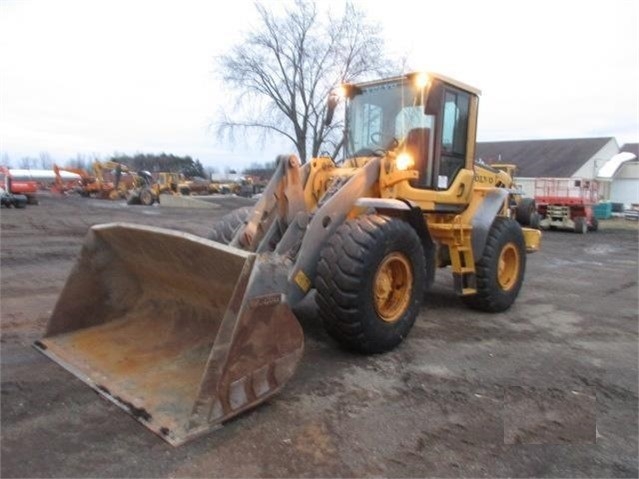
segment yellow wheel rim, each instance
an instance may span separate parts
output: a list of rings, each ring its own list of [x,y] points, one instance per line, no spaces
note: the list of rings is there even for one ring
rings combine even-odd
[[[500,287],[505,291],[511,290],[517,282],[519,276],[520,260],[520,255],[519,251],[514,243],[507,243],[501,251],[498,262],[497,280]]]
[[[396,322],[404,313],[410,302],[412,290],[413,276],[411,264],[407,257],[403,253],[394,252],[386,256],[381,263],[375,274],[374,281],[374,303],[376,311],[383,321],[391,323]]]

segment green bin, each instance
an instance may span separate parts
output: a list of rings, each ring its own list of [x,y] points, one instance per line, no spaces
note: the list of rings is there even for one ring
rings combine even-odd
[[[607,219],[611,218],[612,214],[612,202],[602,202],[597,204],[593,208],[593,213],[597,219]]]

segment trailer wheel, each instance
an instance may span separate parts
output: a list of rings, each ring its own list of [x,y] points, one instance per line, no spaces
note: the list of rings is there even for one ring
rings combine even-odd
[[[498,216],[493,222],[482,257],[476,264],[476,282],[477,294],[462,297],[464,301],[470,308],[488,312],[500,312],[509,308],[515,300],[521,287],[524,277],[526,261],[526,251],[523,233],[519,224],[514,220]]]
[[[598,220],[597,218],[593,216],[591,220],[591,224],[592,225],[588,226],[588,230],[594,232],[598,231],[598,227],[599,225]]]
[[[321,252],[316,279],[317,294],[316,299],[325,329],[336,340],[348,349],[363,353],[380,353],[393,349],[407,336],[413,325],[421,305],[427,278],[424,251],[420,238],[410,225],[400,219],[376,215],[366,215],[346,222],[340,226]]]
[[[249,206],[236,209],[225,215],[218,221],[214,224],[212,229],[207,238],[223,244],[229,244],[238,228],[247,220],[253,208]]]
[[[15,208],[18,209],[26,208],[28,201],[27,197],[23,195],[13,195],[13,203]]]
[[[577,217],[575,218],[574,219],[574,229],[575,233],[584,234],[588,231],[588,227],[586,218],[584,217]]]
[[[536,206],[534,198],[522,198],[517,206],[515,216],[517,221],[523,226],[527,226],[531,225],[532,221],[532,216],[536,211]]]

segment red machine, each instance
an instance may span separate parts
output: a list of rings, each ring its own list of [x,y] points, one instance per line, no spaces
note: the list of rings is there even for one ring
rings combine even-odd
[[[536,178],[535,183],[535,199],[537,206],[537,210],[541,218],[539,224],[541,229],[549,229],[554,228],[571,230],[584,235],[588,230],[595,232],[598,228],[598,222],[594,215],[593,207],[598,201],[598,185],[597,181],[577,178]]]
[[[38,183],[32,180],[18,179],[14,178],[8,168],[4,166],[0,166],[0,172],[4,178],[9,192],[14,195],[22,195],[26,196],[28,204],[38,204],[37,196],[36,196],[38,189]]]

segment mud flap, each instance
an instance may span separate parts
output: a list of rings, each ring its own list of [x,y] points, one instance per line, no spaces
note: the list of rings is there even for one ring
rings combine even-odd
[[[44,338],[34,344],[38,349],[172,444],[177,445],[219,426],[228,419],[260,403],[278,391],[294,372],[303,352],[303,331],[284,298],[289,265],[286,259],[272,256],[260,256],[185,233],[151,227],[115,223],[93,227],[88,234],[79,259],[69,277],[49,321]]]

